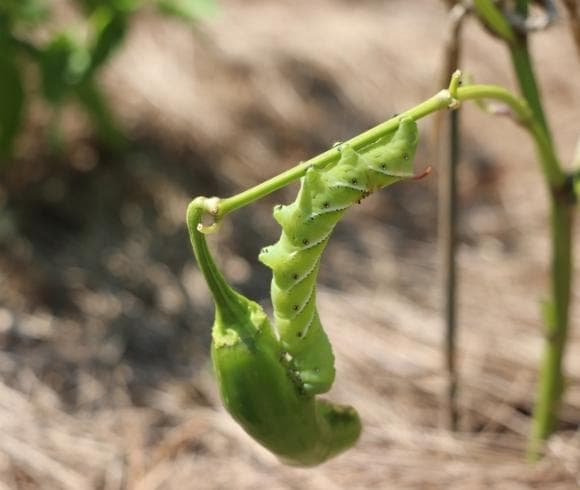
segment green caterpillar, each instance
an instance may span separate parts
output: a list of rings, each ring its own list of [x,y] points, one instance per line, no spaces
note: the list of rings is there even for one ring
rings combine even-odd
[[[283,230],[280,240],[275,244],[262,250],[259,259],[273,270],[272,295],[276,325],[275,330],[260,306],[231,288],[218,270],[209,251],[204,235],[198,230],[208,199],[196,198],[188,208],[187,221],[194,253],[214,298],[216,311],[212,334],[212,361],[225,407],[246,432],[289,465],[310,466],[319,464],[350,447],[357,441],[361,430],[360,419],[355,409],[317,398],[316,394],[327,392],[335,377],[333,351],[317,315],[315,301],[315,284],[322,253],[334,227],[346,209],[376,190],[404,178],[412,176],[412,166],[417,140],[417,127],[411,119],[403,118],[395,132],[357,151],[348,145],[340,146],[341,156],[337,162],[319,170],[312,168],[304,175],[297,200],[288,206],[276,206],[274,213]]]
[[[341,157],[335,164],[322,169],[310,168],[302,180],[301,187],[296,201],[289,205],[275,207],[273,215],[282,228],[282,234],[277,244],[263,248],[258,259],[273,270],[271,294],[274,311],[275,325],[299,389],[310,395],[328,392],[335,378],[334,359],[329,339],[323,329],[316,309],[315,286],[322,253],[336,224],[348,208],[378,189],[404,178],[412,177],[412,165],[418,137],[415,121],[404,117],[396,131],[357,152],[347,144],[340,147]]]

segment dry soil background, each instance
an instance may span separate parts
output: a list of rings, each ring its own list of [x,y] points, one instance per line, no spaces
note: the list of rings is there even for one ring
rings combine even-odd
[[[178,23],[142,14],[103,80],[132,143],[127,156],[114,159],[95,144],[73,108],[65,119],[70,151],[61,157],[49,156],[41,143],[42,107],[19,145],[19,156],[8,180],[0,184],[4,210],[0,228],[0,489],[294,489],[385,488],[408,489],[573,489],[580,485],[580,352],[578,291],[573,298],[571,340],[567,356],[568,385],[558,432],[550,441],[544,461],[533,467],[523,461],[542,343],[539,306],[547,285],[546,196],[527,136],[508,119],[495,119],[468,105],[463,112],[465,143],[461,174],[460,324],[461,430],[452,435],[439,424],[444,383],[436,227],[436,173],[422,182],[398,185],[363,202],[338,228],[324,260],[319,297],[320,314],[336,349],[338,375],[331,397],[357,406],[364,421],[364,433],[357,447],[319,468],[303,470],[284,467],[249,439],[222,410],[207,363],[212,307],[189,248],[183,220],[187,201],[194,195],[231,195],[411,106],[435,92],[445,24],[443,1],[308,1],[220,0],[220,13],[194,32]],[[552,30],[535,36],[532,45],[551,122],[563,161],[571,160],[580,125],[580,66],[562,19]],[[270,215],[271,204],[290,199],[295,187],[233,215],[212,243],[227,274],[244,293],[267,303],[269,272],[255,260],[259,248],[275,240],[277,229]],[[514,86],[505,50],[472,21],[466,25],[464,68],[479,82]],[[429,119],[420,123],[423,138],[417,160],[418,169],[433,160],[428,144]]]

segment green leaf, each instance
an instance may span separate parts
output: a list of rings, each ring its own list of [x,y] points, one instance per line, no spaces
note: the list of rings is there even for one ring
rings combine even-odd
[[[65,34],[61,32],[43,49],[40,61],[40,68],[42,76],[42,83],[43,93],[46,99],[51,103],[55,105],[61,103],[67,95],[70,89],[71,81],[71,70],[72,60],[77,47],[73,40]]]
[[[20,23],[30,25],[36,25],[46,20],[50,16],[50,11],[46,1],[42,0],[0,0],[0,16],[6,16],[10,18],[11,23],[15,24]]]
[[[215,0],[157,0],[157,7],[164,14],[176,17],[189,22],[198,20],[202,18],[209,17],[216,14],[217,8]]]
[[[96,10],[91,19],[91,23],[95,33],[95,37],[89,48],[90,56],[90,68],[85,77],[89,77],[107,60],[123,40],[127,30],[127,15],[122,12],[116,11],[106,7],[103,7]]]
[[[9,50],[0,46],[0,151],[0,157],[6,158],[11,155],[15,140],[20,128],[23,114],[25,97],[20,70]]]

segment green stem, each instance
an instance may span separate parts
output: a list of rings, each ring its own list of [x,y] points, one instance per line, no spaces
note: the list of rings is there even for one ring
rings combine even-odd
[[[494,33],[509,43],[515,42],[515,34],[511,26],[500,10],[497,7],[491,0],[474,0],[473,5],[479,16],[484,22],[487,27]]]
[[[543,151],[539,152],[539,161],[549,188],[550,196],[550,235],[552,251],[551,266],[551,298],[546,308],[545,321],[546,339],[541,367],[536,404],[534,408],[532,428],[527,455],[532,462],[538,460],[545,440],[549,437],[556,425],[558,409],[563,392],[563,361],[568,332],[573,260],[572,251],[572,228],[574,211],[573,186],[568,184],[565,174],[556,155],[549,126],[543,109],[541,97],[528,47],[527,36],[519,33],[512,42],[508,44],[513,66],[521,92],[532,112],[534,123],[542,129],[536,133],[543,135]],[[518,13],[525,16],[527,12],[527,1],[519,0],[516,5]]]
[[[309,167],[323,167],[338,160],[340,156],[339,149],[332,148],[307,161],[302,162],[294,167],[248,190],[231,197],[219,201],[216,219],[220,219],[227,214],[267,195],[281,188],[303,176]],[[434,112],[448,107],[452,100],[449,92],[444,90],[401,115],[384,122],[346,142],[356,150],[373,142],[397,128],[401,117],[410,117],[416,120]]]
[[[545,132],[547,137],[551,145],[551,136],[543,108],[541,102],[541,97],[534,73],[533,66],[527,45],[527,40],[525,36],[518,36],[518,40],[510,46],[510,51],[512,62],[518,81],[523,96],[526,100],[535,118],[540,124]]]
[[[536,144],[538,151],[542,154],[549,155],[550,146],[541,129],[532,119],[532,115],[527,105],[523,100],[502,87],[491,85],[469,85],[471,86],[456,88],[456,97],[452,96],[449,90],[444,90],[400,115],[384,122],[356,136],[347,142],[355,149],[359,149],[373,142],[396,129],[402,117],[408,117],[417,120],[440,110],[450,108],[458,108],[460,101],[484,99],[492,99],[500,101],[508,105],[516,115],[518,119],[530,132]],[[281,188],[303,176],[309,167],[323,167],[338,160],[340,153],[336,148],[331,148],[325,152],[247,190],[228,198],[218,200],[212,213],[216,222],[220,222],[225,215],[249,204]],[[455,88],[454,81],[459,75],[452,79],[452,88]],[[559,180],[560,175],[553,175],[554,180]]]
[[[187,211],[187,225],[191,243],[198,265],[204,276],[209,288],[213,295],[216,308],[216,313],[224,320],[234,320],[244,313],[244,309],[240,304],[237,294],[229,285],[217,267],[207,245],[206,238],[197,228],[201,223],[204,213],[208,211],[208,199],[202,197],[198,197],[189,204]],[[244,326],[240,324],[240,329]]]
[[[548,185],[555,188],[560,188],[565,184],[566,177],[560,166],[559,162],[554,152],[551,142],[542,126],[536,119],[533,114],[529,105],[522,99],[515,96],[510,92],[504,89],[500,92],[496,92],[492,93],[488,90],[479,89],[479,87],[491,87],[487,86],[472,85],[459,90],[459,96],[461,100],[489,98],[499,100],[509,105],[518,117],[521,123],[526,126],[535,143],[540,165]]]
[[[564,388],[564,379],[562,369],[565,348],[567,343],[569,302],[571,291],[573,259],[572,252],[572,225],[574,213],[574,206],[570,201],[566,202],[560,197],[552,196],[551,203],[550,227],[552,247],[551,281],[552,297],[546,306],[545,317],[545,330],[546,340],[541,367],[541,371],[536,404],[534,408],[532,430],[528,450],[528,456],[531,461],[536,461],[540,456],[544,441],[548,438],[555,428],[559,404]]]

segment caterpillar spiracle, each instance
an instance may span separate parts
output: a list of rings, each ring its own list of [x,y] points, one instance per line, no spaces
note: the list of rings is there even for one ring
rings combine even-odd
[[[298,196],[293,203],[274,207],[273,216],[283,229],[280,238],[275,244],[263,248],[258,259],[272,270],[271,294],[276,328],[294,380],[299,390],[309,395],[324,393],[330,389],[335,377],[334,358],[330,342],[322,326],[316,307],[316,283],[321,257],[335,226],[348,208],[375,191],[399,180],[413,176],[412,166],[418,138],[417,126],[411,118],[402,118],[396,131],[357,151],[347,144],[340,146],[341,156],[337,162],[321,169],[311,167],[302,179]]]

